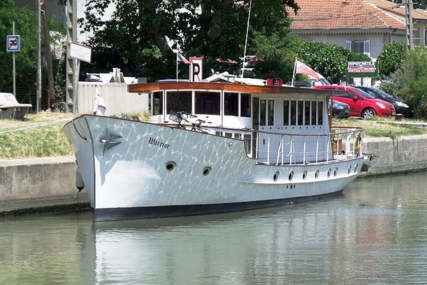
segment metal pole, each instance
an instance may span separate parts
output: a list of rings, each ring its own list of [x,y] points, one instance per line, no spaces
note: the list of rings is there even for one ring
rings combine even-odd
[[[73,103],[73,114],[74,116],[77,114],[78,108],[77,103],[78,105],[78,81],[79,77],[77,76],[75,76],[74,86]],[[79,74],[80,64],[80,60],[76,60],[76,67],[75,69],[77,74]]]
[[[37,4],[36,2],[37,8],[37,39],[37,79],[36,106],[36,112],[39,112],[41,108],[41,89],[42,88],[41,83],[41,31],[41,4],[44,0],[37,0]]]
[[[412,8],[413,2],[412,4],[411,0],[405,0],[406,21],[406,25],[407,51],[409,51],[413,50],[413,31],[412,12]]]
[[[13,94],[16,98],[16,73],[15,56],[15,52],[13,52]],[[15,35],[15,23],[13,20],[13,29],[12,34]]]
[[[246,62],[246,53],[247,47],[248,35],[250,19],[251,14],[251,10],[252,0],[250,2],[248,17],[247,26],[246,36],[244,52],[243,63],[242,74],[242,78],[244,78],[244,73]]]

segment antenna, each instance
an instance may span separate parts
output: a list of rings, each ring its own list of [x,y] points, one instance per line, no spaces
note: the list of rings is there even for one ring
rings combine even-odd
[[[243,62],[242,71],[242,78],[244,78],[245,63],[246,57],[247,44],[248,38],[248,33],[250,20],[251,10],[252,0],[250,0],[249,12],[248,16],[247,27],[246,36],[244,52]]]

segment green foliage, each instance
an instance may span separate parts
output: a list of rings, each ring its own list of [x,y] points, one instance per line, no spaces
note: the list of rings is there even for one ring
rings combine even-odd
[[[396,71],[400,66],[405,58],[406,54],[406,48],[404,42],[398,42],[394,41],[390,44],[386,45],[382,51],[379,55],[377,59],[379,66],[379,72],[380,74],[388,76]]]
[[[14,1],[10,0],[2,0],[0,3],[0,37],[4,44],[6,44],[6,36],[12,34],[12,23],[15,22],[15,34],[20,35],[20,52],[15,52],[16,64],[16,72],[17,80],[35,82],[35,72],[36,38],[35,17],[33,12],[27,8],[18,8],[14,6]],[[1,49],[0,50],[0,62],[4,63],[0,67],[0,91],[4,84],[12,84],[12,52],[7,52],[5,45]],[[31,78],[30,74],[34,74],[34,78]]]
[[[339,83],[347,73],[348,61],[368,61],[372,60],[366,55],[362,54],[356,54],[350,51],[346,48],[335,44],[331,45],[326,43],[318,42],[303,42],[300,49],[298,51],[298,55],[302,60],[302,61],[322,75],[332,83]]]
[[[202,0],[150,1],[87,0],[86,23],[80,18],[79,23],[87,31],[93,30],[95,35],[87,44],[92,47],[93,61],[92,66],[97,67],[97,72],[109,70],[113,67],[120,67],[124,73],[130,73],[136,76],[144,75],[151,80],[162,78],[174,78],[176,59],[173,50],[179,49],[185,57],[200,56],[204,57],[204,76],[206,77],[212,68],[217,68],[215,59],[233,60],[239,63],[244,51],[249,5],[249,0],[236,2],[232,1]],[[283,25],[288,28],[289,24],[286,19],[287,13],[284,5],[297,10],[296,0],[254,0],[252,6],[248,45],[248,55],[257,47],[255,33],[262,32],[265,37],[277,37],[283,34]],[[110,3],[114,3],[117,7],[110,20],[105,20],[97,16],[103,14]],[[181,78],[188,73],[188,67],[181,64],[179,68]],[[166,39],[173,43],[171,49]],[[88,65],[82,65],[82,69],[88,68]]]
[[[414,107],[415,117],[427,119],[427,81],[424,79],[427,78],[427,50],[422,47],[417,47],[409,53],[408,53],[401,65],[401,68],[397,71],[389,76],[382,76],[382,82],[380,88],[391,95],[397,96],[405,100]]]
[[[427,80],[426,82],[427,74],[427,50],[423,47],[417,47],[408,54],[402,65],[400,74],[398,74],[400,82],[403,82],[401,90],[399,92],[408,103],[414,105],[416,115],[423,118],[427,118]]]
[[[255,32],[254,35],[255,41],[253,51],[258,56],[264,60],[259,62],[258,62],[254,69],[254,72],[258,78],[281,78],[285,82],[290,81],[292,78],[293,71],[296,54],[293,50],[297,50],[297,46],[301,43],[296,35],[288,35],[288,31],[287,26],[282,26],[282,30],[279,30],[275,33],[273,33],[269,36],[262,32]]]

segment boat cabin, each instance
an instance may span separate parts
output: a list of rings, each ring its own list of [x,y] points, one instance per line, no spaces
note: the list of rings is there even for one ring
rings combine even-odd
[[[328,99],[335,91],[304,88],[297,88],[285,86],[260,86],[229,83],[181,82],[158,82],[154,83],[128,85],[129,92],[147,93],[151,94],[151,123],[176,124],[170,117],[180,111],[195,115],[202,123],[203,128],[214,130],[215,134],[232,138],[245,140],[248,155],[262,162],[269,163],[273,162],[282,163],[322,161],[332,159],[332,152],[329,135],[330,129],[328,118]]]

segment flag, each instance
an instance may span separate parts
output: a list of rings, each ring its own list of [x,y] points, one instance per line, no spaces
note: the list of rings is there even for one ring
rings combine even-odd
[[[315,71],[303,63],[297,60],[296,61],[296,65],[297,65],[296,69],[296,73],[300,73],[313,76],[319,80],[320,80],[320,78],[316,71]]]
[[[96,94],[94,102],[94,107],[93,114],[96,115],[104,115],[106,111],[106,107],[100,92],[98,88],[96,88]]]
[[[190,62],[178,52],[177,55],[177,60],[180,62],[184,62],[186,64],[190,64]]]

